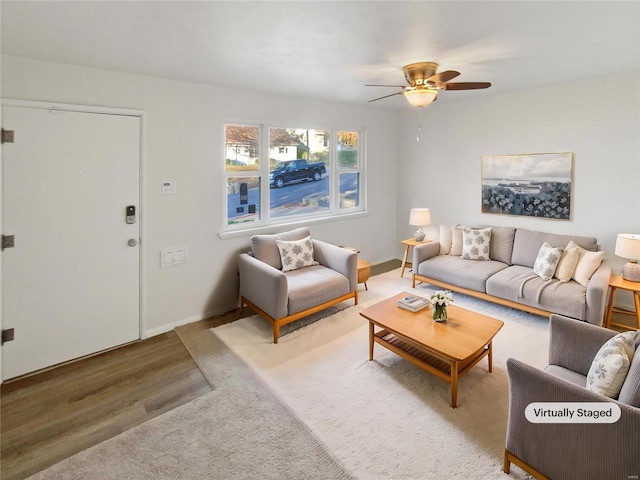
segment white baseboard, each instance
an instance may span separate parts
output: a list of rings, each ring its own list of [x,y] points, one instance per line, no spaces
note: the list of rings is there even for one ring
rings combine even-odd
[[[223,314],[223,313],[231,311],[239,306],[235,304],[229,306],[221,312],[217,311],[205,312],[201,314],[179,320],[157,327],[149,329],[145,332],[143,332],[143,339],[149,338],[158,335],[171,331],[178,327],[195,322]]]

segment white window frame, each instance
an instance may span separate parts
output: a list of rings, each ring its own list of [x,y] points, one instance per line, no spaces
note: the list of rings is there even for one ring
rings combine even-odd
[[[328,132],[330,145],[329,152],[329,188],[330,206],[328,211],[311,214],[291,215],[274,218],[270,218],[269,149],[270,145],[269,132],[271,128],[293,128],[306,129],[305,126],[294,127],[265,122],[234,120],[224,121],[222,126],[223,152],[221,164],[223,185],[222,198],[223,213],[222,226],[219,237],[223,239],[282,230],[280,227],[292,228],[297,226],[338,221],[367,215],[366,144],[366,130],[362,128],[352,128],[341,126],[328,128],[321,126],[308,127],[309,130],[324,131]],[[226,129],[227,125],[235,125],[259,128],[259,169],[254,171],[227,172],[226,167]],[[244,177],[260,177],[260,219],[251,222],[228,225],[228,201],[227,186],[229,177]],[[338,131],[358,132],[358,168],[338,168],[337,159]],[[359,173],[359,203],[358,207],[340,208],[339,173]]]

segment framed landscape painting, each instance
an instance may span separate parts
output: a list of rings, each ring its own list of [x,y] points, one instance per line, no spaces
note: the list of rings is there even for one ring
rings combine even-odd
[[[482,156],[482,213],[515,215],[566,220],[571,218],[572,181],[573,175],[573,152],[548,153]]]

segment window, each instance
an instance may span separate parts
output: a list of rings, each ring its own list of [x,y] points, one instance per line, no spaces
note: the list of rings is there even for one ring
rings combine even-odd
[[[309,129],[283,128],[269,128],[269,148],[271,153],[284,143],[290,146],[293,154],[293,159],[269,158],[269,214],[270,218],[277,218],[326,213],[330,212],[330,184],[331,172],[328,147],[325,143],[325,138],[329,137],[329,132]]]
[[[341,131],[337,131],[337,166],[339,178],[339,209],[348,209],[360,206],[360,177],[359,138],[358,132]]]
[[[226,156],[225,163],[226,199],[227,211],[225,216],[229,225],[259,221],[261,217],[261,180],[259,172],[260,127],[256,126],[236,125],[225,125],[225,144]]]
[[[225,230],[243,229],[254,226],[288,223],[301,220],[341,215],[364,210],[363,191],[364,166],[362,148],[362,133],[357,131],[282,127],[258,125],[226,124],[225,129]]]

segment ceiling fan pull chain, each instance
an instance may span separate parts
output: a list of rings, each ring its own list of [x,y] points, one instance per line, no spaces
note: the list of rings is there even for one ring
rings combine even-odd
[[[422,129],[422,126],[420,122],[420,118],[422,109],[418,109],[416,110],[417,114],[417,136],[416,141],[419,142]]]

